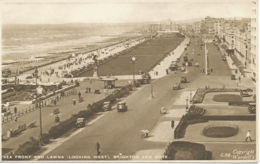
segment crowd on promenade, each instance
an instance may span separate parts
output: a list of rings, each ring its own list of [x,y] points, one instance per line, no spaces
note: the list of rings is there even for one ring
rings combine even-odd
[[[46,66],[38,68],[38,73],[39,77],[38,80],[38,84],[45,85],[50,85],[56,84],[64,80],[66,80],[66,77],[72,77],[72,76],[71,72],[84,68],[91,64],[94,64],[93,56],[95,56],[98,61],[104,60],[106,58],[116,55],[122,51],[123,51],[139,44],[145,41],[147,39],[143,38],[136,38],[134,39],[128,40],[123,42],[99,49],[86,53],[76,54],[72,54],[71,57],[65,60]],[[23,74],[18,77],[18,82],[21,84],[34,84],[35,82],[35,78],[33,78],[33,71],[29,71],[31,72],[25,73]]]

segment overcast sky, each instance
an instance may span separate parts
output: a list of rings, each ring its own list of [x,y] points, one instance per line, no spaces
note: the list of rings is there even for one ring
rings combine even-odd
[[[2,20],[4,24],[25,23],[35,24],[60,23],[71,23],[75,22],[80,23],[104,23],[133,22],[156,21],[170,19],[174,21],[197,18],[204,18],[205,16],[220,17],[250,17],[253,5],[252,0],[107,0],[103,2],[100,0],[78,0],[74,1],[66,0],[62,0],[56,1],[52,0],[28,0],[26,1],[18,0],[14,3],[7,2],[2,5]]]

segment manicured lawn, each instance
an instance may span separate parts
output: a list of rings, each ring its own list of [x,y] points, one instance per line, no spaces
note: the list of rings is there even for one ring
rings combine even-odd
[[[240,95],[228,94],[218,94],[220,95],[215,95],[213,98],[214,101],[219,102],[241,102],[242,100],[241,96]]]
[[[129,50],[126,50],[116,57],[99,66],[99,75],[103,76],[110,75],[129,75],[133,74],[133,65],[131,61],[131,59],[134,55],[136,58],[135,67],[135,71],[137,74],[140,70],[145,72],[149,71],[163,59],[168,53],[176,48],[184,39],[184,37],[178,33],[175,33],[171,34],[164,34],[153,39],[147,41]],[[93,72],[92,71],[88,71],[81,74],[80,76],[92,76]]]

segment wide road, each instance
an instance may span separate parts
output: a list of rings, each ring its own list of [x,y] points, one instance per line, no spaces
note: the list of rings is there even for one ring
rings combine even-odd
[[[193,67],[189,67],[187,74],[180,72],[176,74],[172,73],[167,76],[152,82],[154,89],[155,98],[151,99],[151,85],[147,85],[130,95],[126,100],[129,110],[124,113],[119,113],[115,110],[108,112],[100,119],[93,124],[84,128],[83,130],[55,149],[47,154],[46,158],[55,155],[62,155],[66,160],[72,155],[89,155],[91,156],[96,155],[96,142],[99,142],[101,146],[102,155],[109,155],[110,159],[114,160],[112,155],[117,155],[120,153],[128,155],[132,155],[139,150],[148,149],[165,148],[166,143],[151,142],[143,140],[140,136],[140,130],[145,129],[152,130],[160,118],[160,114],[159,111],[162,106],[171,107],[173,101],[182,91],[174,91],[170,89],[175,82],[179,81],[181,76],[186,75],[190,82],[182,86],[186,88],[195,87],[204,87],[205,83],[203,83],[205,75],[200,72],[203,67],[204,60],[203,49],[200,49],[198,45],[198,40],[192,39],[191,45],[188,50],[189,57],[194,59],[194,62],[198,62],[201,66],[200,68]],[[224,61],[218,65],[213,65],[214,69],[224,69],[221,71],[226,78],[229,76]],[[193,48],[195,50],[195,54],[191,53]],[[222,57],[217,52],[216,57]],[[202,55],[197,55],[199,51]],[[208,60],[215,59],[215,57]]]

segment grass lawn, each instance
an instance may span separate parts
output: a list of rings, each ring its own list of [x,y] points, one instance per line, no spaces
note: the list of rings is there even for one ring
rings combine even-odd
[[[133,65],[131,61],[131,57],[135,56],[136,58],[135,67],[135,71],[137,74],[139,70],[146,72],[149,71],[163,59],[168,53],[176,48],[184,39],[184,37],[178,33],[173,33],[175,34],[164,34],[153,39],[147,41],[129,50],[126,50],[116,57],[115,57],[103,64],[99,66],[99,75],[103,76],[110,75],[131,75],[133,72]],[[93,71],[89,71],[81,74],[80,76],[91,76],[93,75]]]
[[[218,94],[220,95],[215,95],[213,98],[214,101],[219,102],[242,102],[242,99],[240,95],[230,94]]]

